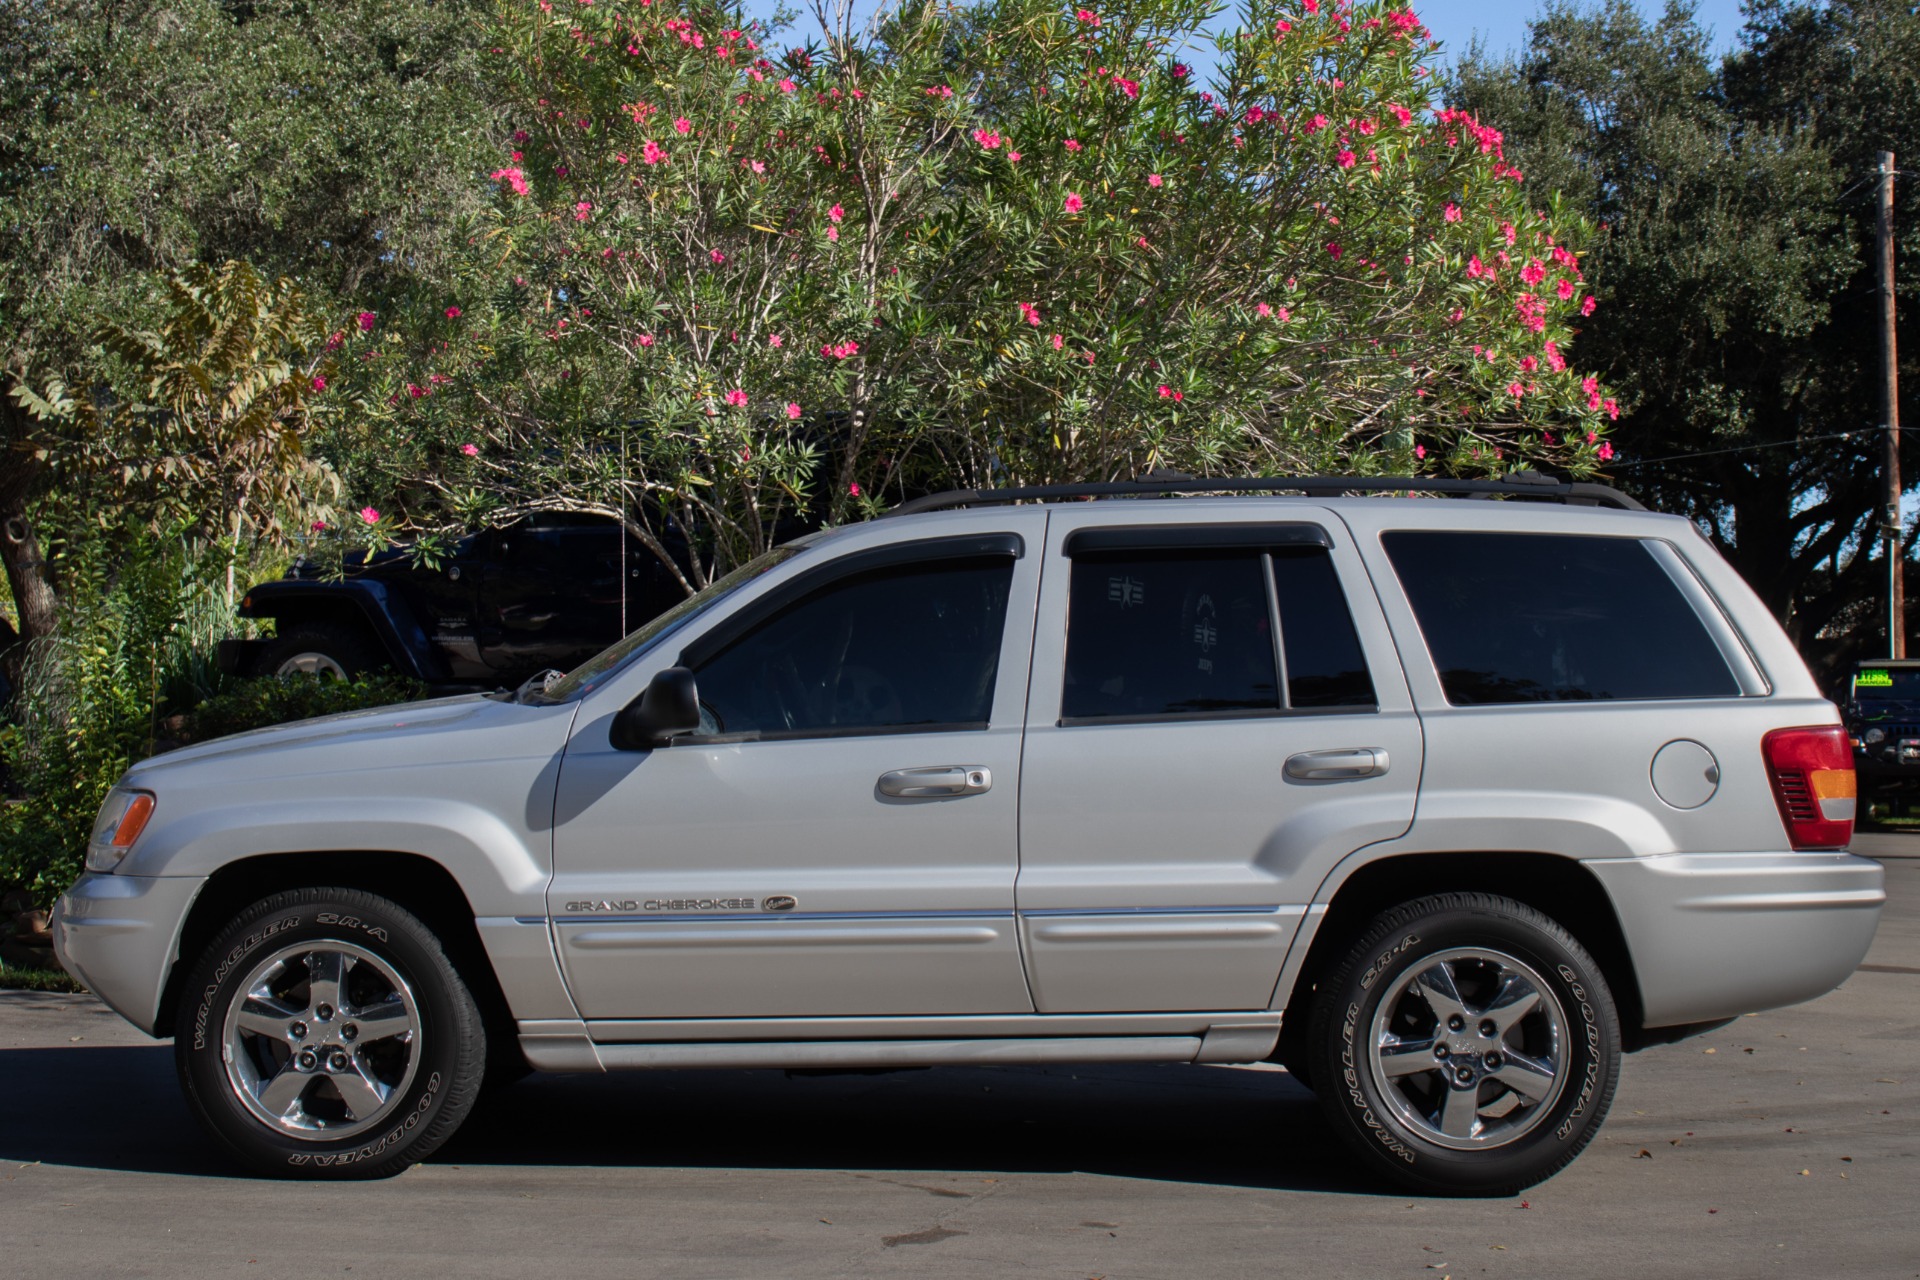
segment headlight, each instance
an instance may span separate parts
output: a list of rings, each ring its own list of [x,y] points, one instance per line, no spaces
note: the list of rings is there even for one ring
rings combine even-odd
[[[1864,742],[1871,745],[1883,742],[1886,737],[1885,730],[1878,728],[1869,728],[1863,735]]]
[[[96,819],[88,845],[85,864],[89,871],[104,873],[113,871],[130,851],[151,818],[156,799],[149,793],[116,789],[109,794]]]

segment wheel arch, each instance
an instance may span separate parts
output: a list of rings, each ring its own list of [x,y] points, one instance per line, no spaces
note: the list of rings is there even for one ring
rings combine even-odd
[[[305,625],[342,625],[354,628],[401,673],[431,682],[445,679],[445,665],[404,596],[378,581],[359,580],[334,583],[283,581],[260,584],[247,593],[240,612],[248,618],[273,618],[281,631]]]
[[[1676,1038],[1675,1029],[1644,1030],[1642,997],[1636,968],[1611,899],[1598,879],[1577,860],[1552,853],[1459,851],[1395,855],[1363,863],[1344,878],[1336,888],[1289,989],[1285,992],[1281,1058],[1294,1062],[1307,1026],[1306,1011],[1319,980],[1347,951],[1375,917],[1392,906],[1438,892],[1477,891],[1511,898],[1544,913],[1568,930],[1594,958],[1613,995],[1620,1014],[1623,1048],[1630,1052]]]
[[[389,899],[418,917],[437,937],[480,1009],[491,1053],[517,1052],[517,1026],[478,931],[472,906],[458,881],[443,865],[425,856],[408,852],[318,851],[264,854],[231,862],[214,873],[196,896],[182,924],[155,1023],[155,1035],[170,1035],[188,971],[199,954],[244,907],[278,891],[313,887],[355,888]]]

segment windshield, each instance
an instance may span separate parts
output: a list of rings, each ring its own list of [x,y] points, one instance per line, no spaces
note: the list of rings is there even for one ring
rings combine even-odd
[[[1860,702],[1920,701],[1920,669],[1907,669],[1864,667],[1855,672],[1852,683],[1852,697]]]
[[[811,539],[803,539],[778,547],[738,567],[661,614],[539,692],[530,694],[528,700],[541,703],[558,703],[589,692],[632,657],[649,647],[652,643],[700,615],[744,585],[802,552]]]

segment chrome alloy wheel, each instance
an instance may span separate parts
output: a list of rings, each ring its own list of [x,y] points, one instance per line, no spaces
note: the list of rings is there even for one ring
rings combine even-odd
[[[331,655],[316,651],[304,651],[287,656],[274,671],[276,677],[284,677],[296,674],[310,674],[345,681],[349,678],[344,666]]]
[[[419,1009],[409,985],[386,961],[355,945],[334,939],[283,947],[257,965],[241,985],[226,1014],[222,1042],[227,1081],[242,1104],[257,1119],[281,1135],[313,1142],[349,1138],[380,1123],[401,1101],[413,1079],[421,1054]]]
[[[1530,966],[1506,953],[1481,947],[1441,951],[1404,970],[1380,999],[1371,1027],[1369,1064],[1375,1084],[1400,1121],[1422,1139],[1455,1150],[1480,1150],[1504,1145],[1528,1133],[1550,1114],[1565,1085],[1567,1016],[1552,987]]]

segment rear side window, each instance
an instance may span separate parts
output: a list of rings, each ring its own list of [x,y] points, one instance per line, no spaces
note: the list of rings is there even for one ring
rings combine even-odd
[[[1647,546],[1637,539],[1592,536],[1440,531],[1397,531],[1381,539],[1415,613],[1449,702],[1455,705],[1688,698],[1738,696],[1738,683],[1697,614]]]
[[[1290,708],[1372,707],[1375,697],[1344,598],[1326,550],[1319,547],[1180,548],[1073,555],[1062,715],[1064,722],[1271,713]],[[1280,618],[1284,644],[1275,646],[1275,619]],[[1282,696],[1281,652],[1285,652],[1285,700]]]

